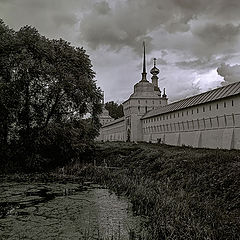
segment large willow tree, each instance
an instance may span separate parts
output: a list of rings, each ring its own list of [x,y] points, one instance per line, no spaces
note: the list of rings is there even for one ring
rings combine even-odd
[[[29,26],[25,26],[16,32],[8,28],[0,19],[0,142],[2,146],[9,146],[14,145],[17,149],[22,148],[26,152],[32,154],[48,152],[53,152],[51,157],[58,155],[59,149],[66,155],[66,150],[69,154],[68,158],[72,158],[70,152],[76,152],[76,145],[79,143],[85,143],[78,146],[80,148],[95,137],[98,132],[99,124],[97,116],[101,111],[101,91],[96,85],[90,59],[83,48],[76,48],[72,46],[67,42],[63,40],[50,40],[45,37],[40,35],[36,29]],[[90,112],[91,119],[87,121],[83,120],[83,116]]]

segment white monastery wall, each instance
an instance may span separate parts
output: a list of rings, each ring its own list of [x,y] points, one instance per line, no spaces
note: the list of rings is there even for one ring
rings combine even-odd
[[[143,120],[143,141],[160,142],[172,145],[187,145],[195,147],[218,148],[224,148],[229,149],[233,148],[240,149],[240,96],[236,95],[226,99],[220,99],[220,100],[191,107],[176,111],[154,116]]]
[[[101,131],[100,136],[101,136],[100,140],[105,141],[126,141],[125,126],[124,122],[125,124],[124,118],[122,118],[113,121],[103,126],[102,127],[100,131]]]

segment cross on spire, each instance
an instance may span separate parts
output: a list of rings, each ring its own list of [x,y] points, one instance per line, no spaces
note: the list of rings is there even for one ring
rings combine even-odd
[[[153,61],[154,59],[154,67],[156,67],[156,60],[158,59],[154,58]]]

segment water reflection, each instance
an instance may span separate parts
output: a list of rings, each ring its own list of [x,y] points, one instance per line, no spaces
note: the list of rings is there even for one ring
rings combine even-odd
[[[129,239],[129,232],[135,232],[144,239],[144,232],[141,228],[142,218],[134,216],[131,211],[131,205],[124,197],[118,197],[107,189],[101,187],[93,184],[86,186],[73,183],[66,184],[56,183],[38,183],[34,184],[24,183],[0,183],[0,239],[104,239]]]

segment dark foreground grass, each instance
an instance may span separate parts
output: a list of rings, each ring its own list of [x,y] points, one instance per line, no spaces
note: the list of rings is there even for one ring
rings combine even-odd
[[[99,167],[90,166],[82,168],[69,166],[65,169],[72,173],[85,178],[89,178],[101,184],[104,184],[117,193],[127,195],[133,204],[133,209],[136,214],[140,214],[148,216],[150,220],[148,227],[152,239],[177,239],[182,240],[191,239],[211,239],[215,240],[228,239],[240,239],[240,152],[223,150],[196,149],[185,147],[175,147],[142,143],[137,144],[123,143],[106,143],[97,145],[96,160],[95,164]]]

